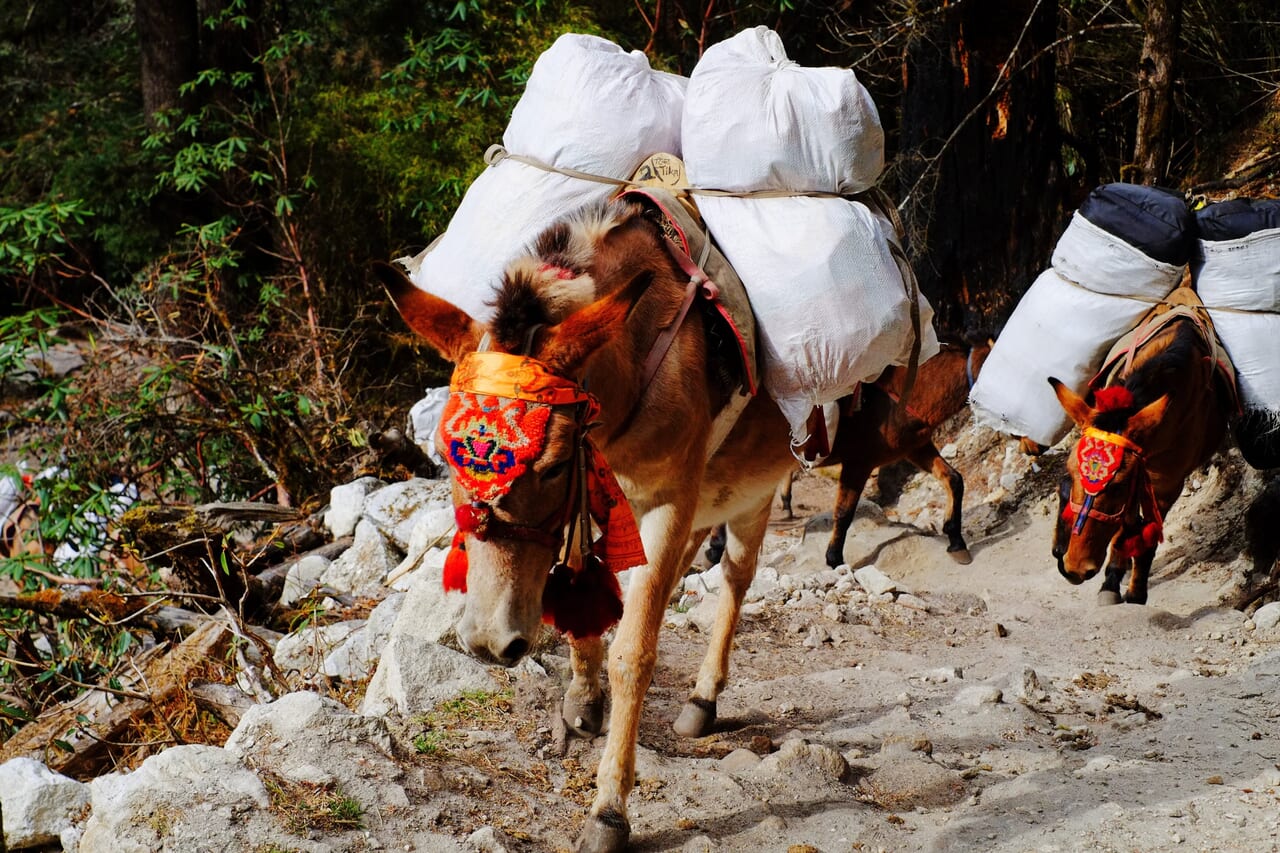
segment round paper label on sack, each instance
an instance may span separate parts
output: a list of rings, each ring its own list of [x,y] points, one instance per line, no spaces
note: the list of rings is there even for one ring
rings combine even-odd
[[[660,152],[650,156],[637,168],[631,180],[633,184],[644,186],[656,186],[674,189],[689,187],[683,161],[678,157],[670,153]]]

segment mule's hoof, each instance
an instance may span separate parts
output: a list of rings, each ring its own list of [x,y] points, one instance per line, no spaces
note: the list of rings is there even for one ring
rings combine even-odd
[[[682,737],[695,738],[702,737],[712,732],[716,719],[716,702],[691,697],[684,705],[673,726],[674,731]]]
[[[597,814],[589,814],[575,848],[575,853],[622,853],[625,849],[629,838],[630,830],[628,821],[621,813],[611,810],[607,810]]]
[[[972,557],[969,551],[965,546],[954,550],[948,549],[949,556],[957,563],[963,565],[968,565],[972,563]]]
[[[562,716],[569,730],[581,737],[593,737],[602,731],[604,719],[604,701],[603,697],[587,702],[580,702],[566,695],[562,704]]]
[[[841,551],[834,551],[828,550],[825,554],[825,561],[829,568],[836,568],[844,563],[843,552]]]
[[[1147,605],[1147,597],[1145,594],[1140,597],[1131,597],[1127,595],[1123,598],[1124,603],[1139,605]]]
[[[1104,606],[1117,605],[1122,603],[1121,595],[1117,592],[1106,590],[1102,590],[1098,592],[1097,601],[1097,605]]]

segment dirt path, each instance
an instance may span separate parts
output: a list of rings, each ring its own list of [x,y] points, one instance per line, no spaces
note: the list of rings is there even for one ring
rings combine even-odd
[[[964,428],[951,450],[970,485],[966,526],[974,561],[963,567],[949,560],[940,534],[942,491],[924,478],[912,479],[888,513],[864,501],[844,555],[854,569],[871,564],[898,585],[898,592],[869,597],[851,577],[852,569],[828,570],[823,562],[834,482],[812,473],[797,483],[795,505],[807,524],[775,521],[739,634],[730,683],[720,701],[717,733],[694,742],[679,739],[669,730],[706,646],[701,621],[713,602],[671,610],[641,732],[636,794],[632,798],[633,846],[637,851],[1280,850],[1280,629],[1256,630],[1244,613],[1214,604],[1246,567],[1239,531],[1243,495],[1257,487],[1257,477],[1231,460],[1200,473],[1172,515],[1147,606],[1096,606],[1097,581],[1073,588],[1056,573],[1049,552],[1054,507],[1048,498],[1061,458],[1032,462],[1008,455],[998,437]],[[454,758],[491,767],[543,767],[543,782],[522,788],[513,772],[502,773],[466,816],[439,802],[455,830],[487,823],[505,831],[509,849],[556,850],[572,846],[603,741],[570,741],[562,759],[538,718],[555,705],[555,679],[517,681],[517,713],[534,718],[529,731]]]

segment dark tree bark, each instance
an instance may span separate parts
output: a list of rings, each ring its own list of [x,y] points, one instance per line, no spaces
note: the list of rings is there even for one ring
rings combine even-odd
[[[1168,167],[1174,67],[1182,15],[1182,0],[1148,0],[1142,53],[1138,75],[1138,111],[1131,179],[1135,183],[1154,185],[1164,180]]]
[[[908,44],[903,69],[904,80],[898,176],[913,260],[921,286],[936,310],[938,331],[951,336],[998,331],[1022,295],[1045,266],[1062,227],[1060,145],[1056,112],[1053,43],[1056,30],[1057,0],[989,0],[983,3],[941,4]]]
[[[135,0],[135,14],[141,54],[141,84],[145,116],[149,127],[154,125],[154,113],[181,106],[180,85],[192,81],[197,70],[199,27],[196,3],[191,0]]]

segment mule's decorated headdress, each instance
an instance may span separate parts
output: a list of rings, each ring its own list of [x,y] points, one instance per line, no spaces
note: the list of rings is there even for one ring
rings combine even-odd
[[[465,593],[467,569],[466,538],[505,538],[535,542],[559,550],[567,523],[581,532],[579,568],[573,570],[564,561],[553,566],[543,597],[544,619],[574,637],[599,636],[621,617],[621,594],[615,573],[647,562],[632,511],[605,460],[595,451],[585,433],[599,412],[598,402],[577,383],[551,373],[544,364],[531,357],[498,352],[476,352],[461,359],[454,372],[440,427],[452,476],[471,499],[454,510],[458,529],[445,565],[444,588]],[[553,406],[579,406],[574,462],[575,478],[563,505],[538,526],[518,525],[495,518],[490,504],[506,493],[546,448],[548,424]],[[589,541],[589,518],[594,520],[602,535],[594,544]]]
[[[1140,447],[1125,436],[1086,426],[1076,448],[1076,459],[1084,495],[1082,503],[1069,502],[1063,512],[1064,519],[1073,523],[1072,535],[1080,534],[1088,518],[1121,523],[1136,499],[1144,523],[1138,531],[1120,540],[1115,546],[1115,555],[1120,558],[1132,557],[1152,548],[1163,539],[1162,517]],[[1094,500],[1114,479],[1121,467],[1126,453],[1132,453],[1137,461],[1131,489],[1121,510],[1114,514],[1106,514],[1092,508]],[[1106,410],[1103,406],[1118,408],[1132,406],[1132,397],[1126,389],[1120,388],[1127,396],[1111,395],[1098,410]]]

